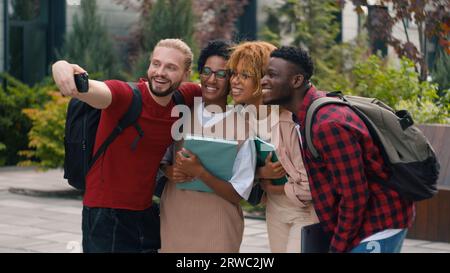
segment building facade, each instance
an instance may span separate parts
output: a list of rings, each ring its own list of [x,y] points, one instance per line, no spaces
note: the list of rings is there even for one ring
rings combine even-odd
[[[63,45],[65,33],[71,30],[74,16],[80,13],[80,0],[5,0],[0,3],[0,71],[6,71],[13,76],[30,85],[37,83],[49,73],[50,65],[56,58],[58,50]],[[138,18],[137,12],[130,10],[126,10],[121,6],[110,0],[97,0],[98,13],[106,24],[111,34],[116,37],[126,36],[132,24],[136,22]]]

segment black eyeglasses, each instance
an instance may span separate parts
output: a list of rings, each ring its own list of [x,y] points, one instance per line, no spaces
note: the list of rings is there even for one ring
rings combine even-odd
[[[226,70],[220,70],[214,71],[210,68],[209,67],[205,67],[202,69],[201,76],[208,78],[213,74],[214,74],[216,78],[221,80],[226,79],[226,78],[228,75],[228,71]]]

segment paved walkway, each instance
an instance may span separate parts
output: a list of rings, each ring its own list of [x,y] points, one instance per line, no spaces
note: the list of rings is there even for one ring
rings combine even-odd
[[[6,168],[0,168],[0,253],[10,252],[17,253],[26,253],[81,252],[81,200],[74,199],[71,189],[62,178],[62,172],[56,170],[44,173],[36,172],[32,169]],[[261,220],[245,219],[245,229],[241,252],[263,253],[269,251],[266,227],[265,222]],[[429,253],[450,252],[450,244],[406,239],[402,252],[420,252]]]

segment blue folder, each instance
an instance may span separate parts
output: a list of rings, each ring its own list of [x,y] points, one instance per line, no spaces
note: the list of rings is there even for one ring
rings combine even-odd
[[[198,156],[204,167],[213,175],[225,181],[229,181],[232,177],[232,173],[234,162],[236,158],[238,150],[238,142],[221,139],[209,138],[205,137],[189,135],[185,137],[183,147]],[[179,189],[207,192],[213,192],[213,190],[206,185],[203,181],[197,179],[193,181],[182,183],[177,183],[176,187]]]

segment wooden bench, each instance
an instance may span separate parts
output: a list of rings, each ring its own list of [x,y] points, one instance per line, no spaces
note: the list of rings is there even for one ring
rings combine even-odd
[[[450,125],[420,125],[419,127],[431,143],[439,159],[440,165],[440,174],[438,182],[439,193],[433,198],[416,203],[416,218],[415,222],[408,232],[407,238],[433,241],[450,242]]]

